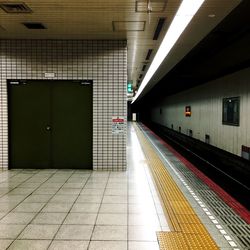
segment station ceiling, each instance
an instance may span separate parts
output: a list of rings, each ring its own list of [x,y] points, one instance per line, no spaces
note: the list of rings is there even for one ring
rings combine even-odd
[[[134,86],[139,85],[148,69],[157,50],[182,0],[69,0],[42,0],[0,1],[0,39],[96,39],[107,40],[114,39],[127,40],[128,48],[128,80],[132,80]],[[211,37],[202,45],[199,44],[206,39],[207,35],[212,31],[233,11],[244,2],[248,2],[247,7],[249,7],[249,0],[205,0],[202,6],[173,48],[169,55],[164,61],[161,66],[152,78],[142,95],[144,95],[156,85],[168,86],[170,90],[173,81],[177,86],[182,79],[188,82],[193,82],[190,76],[195,73],[198,77],[202,77],[205,68],[210,67],[212,62],[205,60],[203,69],[194,70],[192,66],[199,67],[202,60],[205,54],[206,60],[210,55],[209,50],[209,46],[216,46],[217,51],[223,47],[223,42],[218,46],[215,44],[218,39],[226,38],[232,34],[220,30]],[[29,24],[37,29],[29,29]],[[201,53],[201,47],[203,50],[206,46],[205,52]],[[234,24],[228,23],[227,28]],[[223,58],[223,52],[219,55]],[[221,57],[216,59],[224,60]],[[226,49],[230,50],[230,46]],[[222,63],[218,60],[218,64]]]
[[[146,102],[155,98],[159,99],[163,96],[162,93],[166,96],[174,94],[196,86],[216,79],[243,69],[250,67],[250,17],[249,13],[250,9],[250,0],[243,1],[228,15],[206,36],[191,50],[187,53],[185,57],[176,64],[148,93],[144,95],[141,101],[142,105]]]

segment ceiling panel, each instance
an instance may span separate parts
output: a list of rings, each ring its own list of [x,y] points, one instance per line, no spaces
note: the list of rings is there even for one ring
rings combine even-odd
[[[167,9],[167,1],[163,0],[152,1],[152,8],[153,12],[157,10],[157,13],[136,13],[136,1],[132,0],[84,0],[86,1],[78,0],[54,0],[48,1],[38,0],[28,0],[23,2],[32,10],[32,13],[26,14],[8,14],[0,9],[0,25],[5,29],[0,31],[0,38],[21,39],[127,39],[128,43],[128,78],[136,83],[140,72],[139,67],[141,67],[149,48],[155,48],[159,45],[159,41],[152,41],[153,35],[159,16],[164,17],[168,15],[173,16],[179,4],[179,0],[169,0]],[[45,30],[29,30],[21,24],[25,22],[41,22],[48,28]],[[145,1],[140,1],[140,8],[145,8]],[[14,1],[5,1],[9,3]]]
[[[145,21],[113,21],[113,30],[114,32],[125,31],[145,31]]]

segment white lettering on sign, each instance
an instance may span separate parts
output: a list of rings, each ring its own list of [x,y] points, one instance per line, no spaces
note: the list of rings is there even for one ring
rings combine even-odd
[[[124,130],[125,130],[124,124],[125,122],[124,117],[114,117],[116,116],[112,117],[112,134],[124,134]]]
[[[56,74],[54,73],[44,73],[44,77],[47,78],[55,78]]]

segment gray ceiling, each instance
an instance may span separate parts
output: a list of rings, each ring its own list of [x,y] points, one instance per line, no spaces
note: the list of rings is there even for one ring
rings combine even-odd
[[[86,1],[74,0],[38,0],[16,0],[5,0],[4,3],[24,3],[32,11],[25,13],[7,13],[2,9],[0,9],[0,39],[126,39],[128,46],[128,80],[132,80],[135,87],[139,79],[142,80],[145,75],[165,33],[170,25],[181,2],[180,0],[150,0],[152,10],[149,14],[147,7],[148,0],[90,0]],[[173,83],[178,77],[182,77],[187,81],[193,82],[191,75],[193,76],[195,67],[200,67],[195,73],[197,78],[202,78],[211,62],[216,72],[216,66],[220,72],[220,66],[225,56],[217,45],[218,41],[222,37],[232,36],[228,32],[220,31],[215,34],[219,39],[209,38],[205,44],[211,43],[213,47],[217,48],[218,53],[204,63],[202,68],[200,62],[204,56],[200,51],[203,47],[198,45],[196,52],[193,48],[205,37],[234,9],[242,2],[247,2],[246,7],[249,11],[249,0],[205,0],[199,11],[194,17],[189,25],[160,67],[150,81],[142,95],[144,95],[159,82],[158,86],[167,80],[168,89],[172,89]],[[27,22],[38,22],[43,24],[47,29],[39,30],[29,30],[22,24]],[[153,40],[155,31],[160,18],[165,18],[165,22],[157,40]],[[146,58],[149,49],[153,50],[152,54],[148,60]],[[247,46],[244,42],[239,40],[239,46]],[[236,52],[233,57],[242,57]],[[243,6],[241,11],[247,11]],[[237,18],[243,19],[240,14]],[[232,50],[228,45],[228,51]],[[213,13],[213,18],[209,17]],[[212,61],[216,60],[217,64]],[[223,50],[225,54],[227,50]],[[195,59],[191,58],[195,55]]]
[[[181,60],[169,71],[141,101],[158,97],[164,93],[164,95],[170,95],[198,85],[234,72],[245,68],[250,67],[250,0],[245,0],[237,7],[205,37]]]

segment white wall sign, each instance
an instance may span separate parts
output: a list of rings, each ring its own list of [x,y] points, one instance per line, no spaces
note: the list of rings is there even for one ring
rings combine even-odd
[[[54,73],[50,73],[46,72],[45,74],[44,72],[44,77],[47,78],[55,78],[56,74]]]
[[[120,117],[114,116],[112,118],[112,134],[124,134],[124,130],[125,130],[124,126],[125,120],[124,122],[124,117]]]

